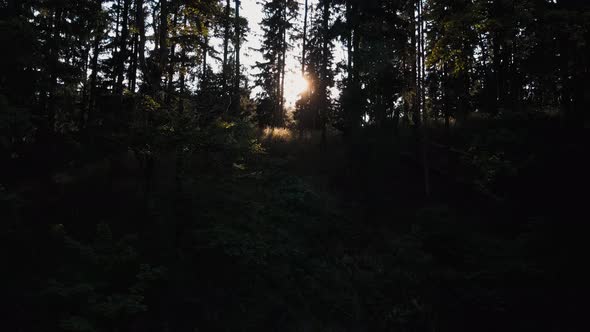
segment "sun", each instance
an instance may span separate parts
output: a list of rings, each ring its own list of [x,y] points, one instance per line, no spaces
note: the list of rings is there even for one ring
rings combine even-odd
[[[285,99],[287,106],[294,106],[296,101],[299,99],[299,95],[304,92],[308,89],[309,84],[306,78],[305,78],[299,74],[293,73],[288,73],[285,78]]]

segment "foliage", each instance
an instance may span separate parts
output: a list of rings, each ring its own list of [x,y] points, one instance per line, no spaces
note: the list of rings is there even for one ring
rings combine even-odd
[[[45,297],[54,306],[60,306],[59,315],[61,316],[60,327],[68,331],[102,331],[114,327],[124,326],[139,314],[148,310],[144,300],[146,293],[164,278],[165,269],[161,267],[153,267],[148,264],[141,263],[136,248],[137,237],[130,235],[116,241],[108,224],[103,223],[97,225],[96,236],[91,243],[82,243],[72,238],[67,234],[64,226],[60,224],[54,225],[52,231],[55,238],[63,243],[64,251],[62,258],[68,260],[55,278],[50,279],[43,293]]]

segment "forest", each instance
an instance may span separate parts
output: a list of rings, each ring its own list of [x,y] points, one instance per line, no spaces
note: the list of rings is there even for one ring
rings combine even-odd
[[[1,331],[144,332],[198,331],[583,331],[588,324],[588,212],[590,117],[590,0],[0,0],[0,77],[0,234],[2,270]]]

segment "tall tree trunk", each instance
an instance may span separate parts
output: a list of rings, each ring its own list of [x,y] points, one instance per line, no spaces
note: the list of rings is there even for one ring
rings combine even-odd
[[[328,69],[329,59],[329,30],[330,8],[330,1],[324,0],[323,4],[322,23],[322,33],[323,35],[322,48],[321,89],[322,99],[320,108],[321,134],[321,147],[324,151],[327,147],[327,124],[328,100],[328,88],[327,83],[329,67]]]
[[[129,9],[131,0],[124,0],[122,15],[121,30],[121,35],[119,41],[119,51],[116,57],[116,83],[115,94],[121,95],[123,90],[124,71],[125,63],[127,59],[128,55],[127,56],[128,50],[127,43],[129,35],[128,19],[129,17]]]
[[[186,47],[183,46],[181,49],[180,59],[179,60],[180,64],[179,77],[179,95],[178,104],[179,102],[178,111],[179,113],[183,113],[184,111],[185,94],[186,82],[186,73],[187,71],[186,66],[187,58],[186,51]],[[188,20],[187,15],[184,15],[182,26],[186,29]]]
[[[135,0],[135,14],[134,25],[133,50],[128,81],[129,79],[130,91],[135,92],[137,85],[137,73],[138,69],[144,70],[143,64],[141,58],[145,48],[145,43],[142,44],[142,34],[144,34],[143,38],[145,39],[145,30],[143,18],[143,0]]]
[[[150,76],[148,72],[146,60],[145,56],[146,44],[145,18],[144,5],[144,0],[136,0],[136,5],[137,21],[136,23],[139,37],[138,52],[138,57],[139,65],[142,75],[141,74],[142,82],[142,87],[151,87]]]
[[[281,125],[284,125],[285,121],[285,105],[284,107],[285,99],[284,93],[285,89],[285,78],[286,66],[285,64],[286,50],[284,50],[282,55],[281,68],[280,94],[279,101],[280,101],[279,106],[280,112],[280,119]]]
[[[113,44],[113,49],[112,53],[114,54],[117,53],[117,49],[119,36],[119,32],[121,15],[121,0],[117,0],[115,5],[116,10],[115,29],[115,35],[114,39],[115,41]]]
[[[87,113],[89,96],[90,92],[90,82],[89,78],[87,74],[89,70],[91,60],[90,55],[91,50],[93,45],[89,38],[85,42],[83,59],[84,57],[84,66],[83,71],[85,74],[82,80],[83,87],[82,94],[82,98],[80,118],[80,125],[83,126],[85,121],[85,117]]]
[[[93,115],[95,111],[95,103],[97,96],[97,86],[98,64],[98,60],[100,52],[100,43],[102,39],[103,33],[102,28],[97,25],[94,35],[93,48],[93,52],[90,66],[91,70],[90,81],[89,98],[87,119],[84,121],[88,122],[91,120]]]
[[[138,60],[139,44],[139,40],[138,33],[134,33],[132,47],[131,59],[130,60],[128,77],[129,85],[129,90],[134,93],[136,91],[137,79]]]
[[[162,76],[167,68],[168,56],[168,23],[169,5],[167,0],[160,0],[160,13],[159,36],[159,65],[156,86],[158,90],[161,85]]]
[[[236,115],[241,112],[240,99],[240,42],[241,37],[240,20],[240,0],[235,0],[235,63],[235,73],[234,92],[234,96],[233,101],[234,111]]]
[[[284,9],[283,7],[282,18],[283,24],[281,34],[281,51],[280,72],[280,90],[279,97],[280,125],[284,125],[285,120],[284,97],[285,74],[286,64],[287,41],[286,40],[286,29],[287,9],[286,4]]]
[[[173,39],[170,44],[170,53],[168,62],[167,73],[167,78],[166,97],[165,99],[167,104],[170,105],[171,100],[174,93],[174,72],[175,58],[176,54],[175,53],[176,45]],[[178,13],[174,13],[172,23],[172,28],[175,32],[178,22],[177,21],[178,17]]]
[[[362,114],[361,114],[364,102],[361,97],[362,92],[361,90],[360,71],[361,69],[362,55],[360,51],[361,41],[360,17],[357,12],[358,8],[353,0],[351,3],[351,8],[352,38],[352,85],[352,128],[353,132],[359,131],[362,121]]]
[[[352,43],[353,27],[352,18],[353,16],[351,0],[346,0],[346,14],[347,36],[346,34],[347,40],[346,44],[347,48],[347,70],[348,78],[347,76],[349,87],[352,82],[352,73],[353,41]]]
[[[117,0],[114,5],[116,10],[115,27],[115,36],[113,40],[112,47],[111,56],[113,57],[114,63],[111,79],[112,81],[110,86],[114,92],[116,90],[117,74],[117,55],[120,53],[118,48],[120,45],[119,39],[120,39],[121,12],[122,7],[121,6],[121,0]]]
[[[352,0],[346,0],[346,13],[345,11],[346,19],[346,25],[347,31],[346,36],[347,58],[347,71],[346,88],[347,102],[343,104],[344,108],[345,124],[344,135],[347,139],[351,137],[354,130],[355,114],[355,107],[353,103],[354,94],[356,93],[353,87],[353,30],[353,21]]]
[[[425,99],[425,47],[424,14],[424,0],[418,0],[418,22],[419,28],[418,30],[419,34],[418,38],[419,46],[419,66],[420,70],[419,77],[419,108],[421,109],[422,121],[422,158],[424,181],[424,190],[426,197],[430,197],[430,180],[429,173],[428,150],[428,116]]]
[[[414,125],[414,129],[416,132],[420,121],[419,116],[418,100],[419,101],[418,95],[419,93],[417,77],[417,61],[418,63],[417,54],[417,39],[416,39],[418,32],[417,33],[418,26],[415,13],[416,7],[416,1],[412,0],[412,5],[409,9],[410,13],[410,17],[412,30],[410,40],[411,45],[409,49],[410,64],[410,76],[411,74],[410,83],[410,89],[413,93],[412,98],[410,111]]]
[[[207,78],[207,65],[208,45],[209,41],[208,34],[204,36],[203,45],[203,55],[202,72],[201,82],[206,82]],[[206,22],[204,27],[208,28],[208,22]]]
[[[154,50],[154,54],[159,54],[160,46],[160,41],[159,34],[160,36],[159,23],[160,19],[159,18],[160,13],[159,12],[160,4],[158,1],[152,8],[152,27],[154,34],[153,33]]]
[[[303,36],[302,34],[302,47],[301,70],[301,77],[305,79],[307,78],[306,71],[307,40],[308,20],[309,9],[308,0],[305,0],[304,6]],[[301,99],[302,105],[308,105],[308,101],[310,94],[310,86],[301,94]],[[304,119],[305,117],[303,114],[299,120],[299,136],[301,140],[303,137],[305,123]],[[302,106],[302,110],[299,111],[304,113],[307,109],[306,106]]]
[[[49,48],[49,63],[48,67],[49,75],[48,89],[47,124],[48,133],[54,131],[55,127],[56,109],[55,111],[57,83],[57,69],[59,66],[59,53],[61,46],[61,37],[60,33],[62,28],[63,10],[60,6],[55,11],[53,17],[52,36]]]
[[[227,88],[228,82],[227,83],[228,77],[228,59],[229,51],[230,29],[231,29],[230,25],[231,19],[230,15],[231,9],[231,0],[226,0],[225,14],[224,29],[223,54],[223,65],[222,69],[224,92]]]
[[[305,77],[306,63],[307,40],[307,35],[308,13],[308,0],[305,0],[304,17],[303,27],[302,46],[301,75],[303,77]]]

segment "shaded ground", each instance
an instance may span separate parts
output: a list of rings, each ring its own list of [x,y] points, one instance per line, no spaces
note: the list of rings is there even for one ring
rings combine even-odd
[[[4,234],[3,239],[15,250],[29,253],[12,263],[18,273],[11,281],[12,291],[8,293],[19,313],[12,318],[26,330],[60,330],[83,331],[110,330],[115,327],[133,331],[249,331],[253,330],[286,331],[575,331],[582,312],[578,304],[581,281],[563,259],[571,255],[571,247],[564,247],[549,221],[531,217],[510,228],[512,210],[496,203],[485,203],[472,189],[459,187],[450,179],[433,174],[434,196],[428,200],[423,197],[420,168],[383,139],[366,137],[365,144],[347,148],[335,137],[323,152],[315,140],[304,142],[288,137],[263,141],[267,151],[227,165],[220,163],[184,172],[180,182],[172,175],[175,162],[164,158],[158,163],[151,193],[145,194],[137,172],[114,174],[111,182],[99,178],[49,194],[37,211],[50,213],[45,232]]]

